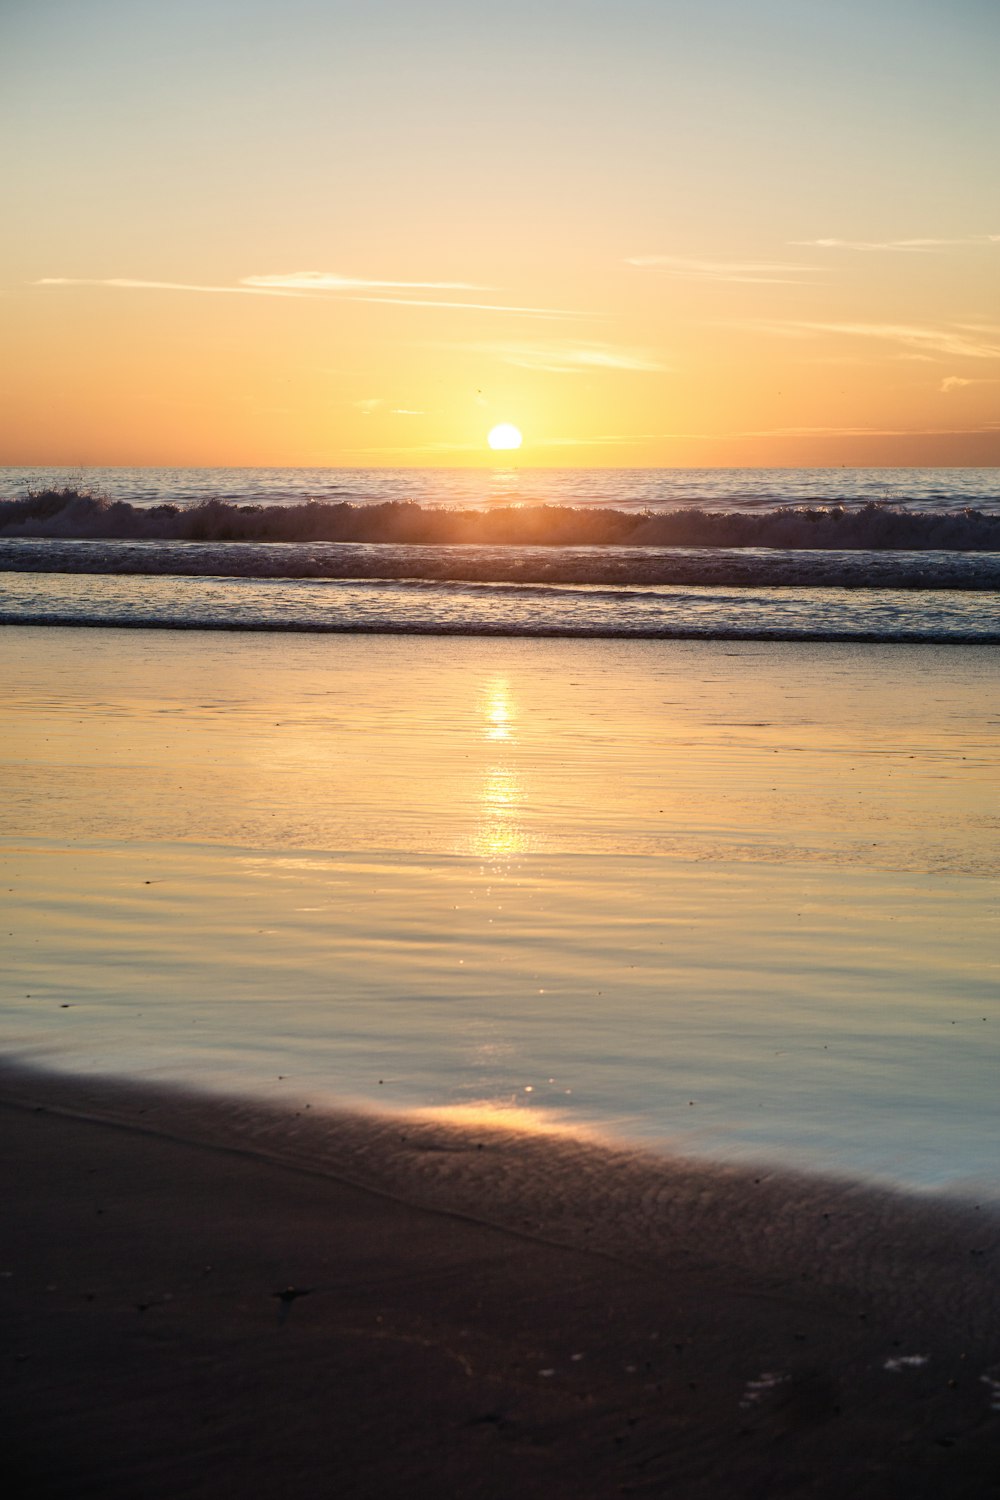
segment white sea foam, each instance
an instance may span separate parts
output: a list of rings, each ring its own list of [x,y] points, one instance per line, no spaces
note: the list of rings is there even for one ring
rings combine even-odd
[[[0,571],[0,623],[15,624],[277,632],[495,636],[995,644],[1000,642],[1000,615],[994,594],[968,588],[934,589],[823,585],[778,587],[762,582],[692,584],[540,584],[432,579],[306,579],[245,576]],[[206,548],[205,564],[223,566],[217,548]]]

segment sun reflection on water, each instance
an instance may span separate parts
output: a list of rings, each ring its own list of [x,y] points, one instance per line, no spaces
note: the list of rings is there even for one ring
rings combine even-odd
[[[483,739],[496,745],[496,753],[482,769],[477,798],[477,814],[470,845],[470,852],[486,859],[509,859],[528,850],[528,839],[523,820],[526,797],[521,775],[511,760],[516,743],[517,709],[507,679],[498,676],[489,683],[481,701]]]
[[[520,780],[516,772],[505,766],[492,766],[485,771],[480,791],[478,815],[471,839],[471,852],[483,858],[509,858],[527,851],[528,837],[522,821],[524,796]]]
[[[514,727],[514,710],[508,682],[504,679],[498,678],[490,686],[484,707],[486,722],[484,730],[485,737],[492,740],[507,740],[513,737]]]
[[[525,1105],[513,1099],[483,1099],[475,1102],[434,1106],[412,1112],[412,1117],[431,1123],[487,1131],[509,1131],[527,1135],[565,1135],[595,1141],[605,1138],[596,1126],[570,1117],[568,1110],[565,1115],[553,1108]]]

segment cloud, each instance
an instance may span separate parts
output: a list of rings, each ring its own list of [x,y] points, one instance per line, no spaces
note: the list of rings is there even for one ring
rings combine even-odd
[[[477,284],[449,281],[439,282],[381,280],[344,276],[334,272],[301,271],[297,272],[249,276],[240,278],[241,285],[258,289],[283,289],[287,290],[333,292],[375,289],[453,291],[483,291],[496,289]]]
[[[351,293],[376,290],[483,291],[492,289],[481,285],[462,282],[446,282],[392,281],[343,276],[332,272],[303,271],[291,273],[242,277],[236,286],[182,283],[131,278],[107,278],[99,279],[56,277],[40,278],[35,285],[85,285],[211,293],[270,295],[308,295],[312,293]]]
[[[1000,379],[984,378],[968,378],[955,375],[944,377],[939,388],[940,392],[944,394],[971,386],[982,385],[993,385],[1000,384]]]
[[[459,301],[390,297],[351,296],[339,300],[380,305],[404,306],[419,308],[434,308],[511,314],[541,319],[556,320],[579,318],[591,318],[595,315],[580,309],[543,308],[531,306]]]
[[[371,397],[354,400],[349,404],[366,416],[370,416],[386,407],[387,403],[384,398]],[[416,409],[398,408],[389,408],[389,415],[408,417],[414,417],[426,415],[425,411]]]
[[[235,286],[183,283],[127,278],[92,278],[44,277],[31,284],[38,286],[88,286],[121,289],[158,290],[187,293],[262,296],[342,301],[358,303],[499,313],[550,320],[594,316],[579,309],[563,309],[459,300],[388,296],[358,295],[354,288],[400,287],[406,289],[430,289],[453,286],[464,288],[467,284],[435,283],[387,283],[336,278],[326,273],[294,273],[290,276],[244,278]],[[327,278],[329,282],[308,279],[313,277]]]
[[[835,238],[822,238],[810,240],[795,240],[788,242],[791,246],[860,251],[892,251],[924,253],[950,247],[1000,243],[1000,234],[981,234],[963,237],[949,238],[922,237],[880,241],[859,241]]]
[[[658,434],[628,434],[624,435],[598,435],[583,437],[555,437],[538,439],[533,443],[534,447],[542,448],[615,446],[632,443],[658,440]]]
[[[1000,339],[988,337],[969,338],[967,334],[970,330],[961,325],[934,327],[916,325],[851,322],[842,323],[798,320],[779,321],[756,320],[738,326],[787,338],[803,338],[813,333],[824,333],[896,344],[914,352],[917,357],[935,355],[983,359],[1000,358]]]
[[[366,454],[431,455],[469,453],[481,454],[483,450],[483,443],[452,443],[440,441],[431,443],[400,445],[388,445],[384,444],[364,446],[344,447],[344,453]]]
[[[617,347],[601,343],[560,342],[549,343],[524,343],[506,342],[486,343],[469,346],[478,353],[497,358],[510,365],[527,370],[561,374],[578,374],[599,371],[662,372],[669,368],[647,352]]]
[[[642,436],[646,439],[660,441],[672,440],[683,441],[726,442],[739,439],[794,439],[814,437],[916,438],[935,437],[969,437],[991,435],[1000,431],[1000,421],[972,427],[950,428],[888,428],[857,426],[791,426],[762,429],[749,429],[708,432],[664,432]]]
[[[793,263],[762,261],[741,262],[706,260],[660,255],[626,257],[625,264],[645,269],[653,269],[675,278],[716,283],[787,285],[798,284],[811,279],[815,272],[815,267]]]
[[[755,430],[719,435],[725,437],[791,438],[821,436],[849,437],[910,437],[917,438],[943,436],[974,436],[1000,431],[1000,422],[985,424],[979,427],[954,429],[944,428],[898,428],[892,429],[857,426],[805,426]]]
[[[92,278],[44,277],[31,284],[39,286],[89,286],[131,289],[161,290],[197,293],[227,294],[289,297],[302,295],[290,289],[264,288],[243,285],[231,286],[179,283],[128,278]]]
[[[456,281],[398,281],[344,276],[336,272],[298,271],[290,273],[255,275],[241,278],[241,286],[254,290],[300,295],[333,294],[344,300],[362,303],[509,313],[540,318],[561,318],[587,315],[578,310],[545,308],[474,301],[381,295],[385,292],[436,292],[447,291],[480,292],[497,290],[485,285]]]

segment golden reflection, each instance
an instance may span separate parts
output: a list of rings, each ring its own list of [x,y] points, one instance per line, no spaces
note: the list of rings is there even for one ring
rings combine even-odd
[[[495,747],[478,773],[480,780],[475,798],[477,812],[468,850],[483,859],[509,859],[528,850],[528,837],[523,821],[526,795],[517,759],[517,723],[520,717],[519,707],[506,676],[494,676],[483,684],[478,702],[483,738]]]
[[[550,1108],[524,1105],[515,1098],[486,1099],[470,1103],[436,1106],[412,1112],[413,1117],[423,1121],[479,1130],[514,1131],[521,1134],[566,1136],[593,1141],[602,1140],[601,1133],[594,1125],[580,1121]]]
[[[488,499],[502,504],[518,504],[522,497],[522,476],[515,467],[495,467],[490,474]]]
[[[486,773],[481,799],[493,815],[499,815],[503,812],[516,807],[521,799],[519,781],[515,773],[508,768],[495,767]]]
[[[508,681],[499,677],[490,686],[484,709],[485,717],[487,721],[484,732],[487,738],[495,740],[506,740],[512,738],[514,714]]]
[[[472,838],[472,852],[481,857],[490,858],[511,857],[525,851],[527,842],[524,829],[519,820],[525,801],[519,777],[511,768],[503,766],[493,766],[486,770],[481,788],[479,814]]]
[[[522,820],[526,798],[520,775],[510,759],[516,748],[517,707],[507,678],[497,676],[487,683],[480,702],[485,740],[497,743],[498,753],[505,756],[483,767],[477,801],[477,816],[471,839],[471,852],[484,859],[507,859],[527,851],[527,840]]]

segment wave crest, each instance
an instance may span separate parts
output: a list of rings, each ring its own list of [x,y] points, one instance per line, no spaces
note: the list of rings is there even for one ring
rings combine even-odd
[[[205,542],[392,543],[406,545],[618,546],[652,548],[771,548],[801,550],[944,551],[1000,551],[1000,516],[969,508],[958,511],[913,511],[890,503],[870,502],[860,506],[783,506],[751,513],[690,508],[636,512],[608,508],[541,505],[447,508],[394,500],[365,505],[311,501],[293,505],[236,504],[213,498],[191,505],[141,506],[74,488],[34,490],[17,499],[0,500],[0,536],[16,538],[151,540]]]

